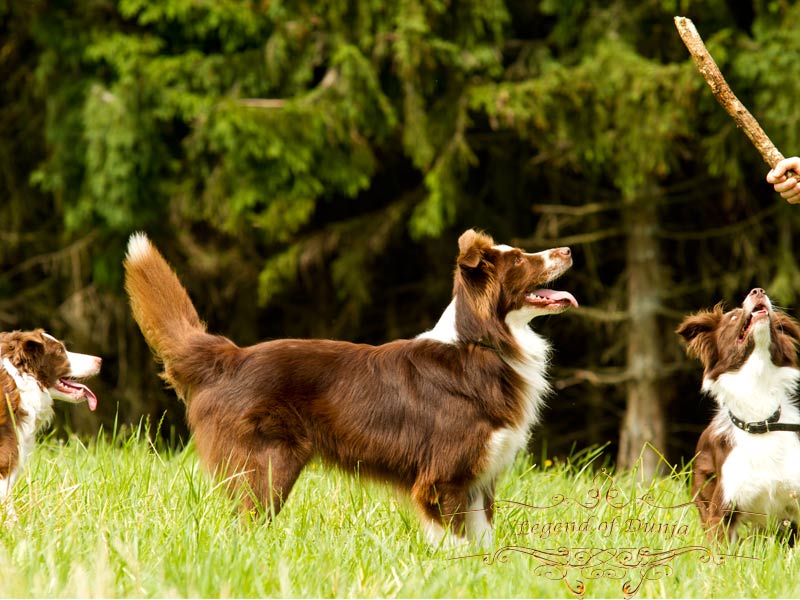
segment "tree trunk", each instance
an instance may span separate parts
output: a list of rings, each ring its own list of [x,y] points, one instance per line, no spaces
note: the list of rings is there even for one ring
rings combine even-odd
[[[666,432],[663,396],[658,383],[663,364],[661,349],[664,343],[658,321],[658,314],[665,282],[657,236],[658,224],[658,192],[642,195],[627,203],[623,212],[627,234],[627,259],[629,322],[627,333],[627,369],[628,375],[626,409],[620,433],[620,444],[617,464],[620,469],[630,469],[638,465],[639,473],[647,481],[656,473],[660,459],[657,453],[646,445],[652,445],[658,453],[665,454]]]

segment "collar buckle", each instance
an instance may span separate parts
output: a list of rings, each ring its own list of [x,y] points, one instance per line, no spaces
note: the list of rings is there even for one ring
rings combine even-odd
[[[736,417],[729,409],[729,417],[733,424],[747,433],[756,434],[762,434],[770,431],[770,425],[778,423],[781,415],[780,405],[775,412],[765,420],[757,422],[746,422]]]

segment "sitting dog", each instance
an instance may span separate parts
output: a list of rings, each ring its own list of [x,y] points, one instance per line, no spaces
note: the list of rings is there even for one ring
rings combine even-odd
[[[686,341],[689,355],[699,358],[704,366],[702,389],[717,402],[720,409],[698,440],[693,469],[692,492],[704,526],[712,537],[736,539],[736,525],[746,522],[762,527],[777,523],[790,528],[792,536],[796,535],[800,506],[797,501],[800,490],[800,413],[795,402],[800,373],[798,368],[797,347],[800,342],[800,323],[775,308],[763,289],[757,288],[750,291],[740,308],[724,312],[721,306],[687,317],[676,331]]]
[[[226,469],[241,474],[232,479],[247,492],[242,496],[246,508],[277,514],[304,466],[315,456],[349,471],[357,470],[407,490],[419,511],[428,541],[433,544],[462,538],[491,539],[495,479],[526,444],[531,426],[537,422],[548,386],[545,375],[549,354],[549,344],[528,326],[534,317],[559,313],[577,302],[570,293],[540,288],[566,271],[573,264],[569,248],[558,248],[534,254],[496,243],[487,235],[471,230],[460,236],[452,302],[434,328],[414,339],[393,341],[379,346],[328,340],[279,339],[241,348],[226,338],[207,333],[189,297],[167,262],[143,234],[131,236],[125,263],[127,289],[135,319],[164,368],[163,376],[187,405],[189,423],[201,461],[217,474]]]
[[[102,361],[99,357],[68,352],[64,344],[39,328],[33,331],[0,332],[0,357],[2,364],[0,371],[0,485],[0,504],[4,505],[7,518],[15,518],[10,496],[11,489],[25,463],[32,453],[37,432],[49,423],[53,415],[53,398],[74,403],[87,401],[90,409],[95,410],[97,403],[96,395],[85,385],[74,380],[98,374]]]

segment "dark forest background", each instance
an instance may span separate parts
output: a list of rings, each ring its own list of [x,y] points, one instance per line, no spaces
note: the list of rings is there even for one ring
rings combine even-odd
[[[683,315],[723,300],[737,305],[753,285],[764,286],[776,303],[798,317],[800,207],[787,206],[763,180],[768,168],[712,97],[673,27],[673,15],[692,18],[734,90],[786,155],[800,153],[799,5],[789,1],[363,0],[304,1],[145,0],[0,0],[0,329],[44,327],[78,350],[104,356],[104,372],[92,385],[101,400],[96,414],[81,406],[60,408],[64,428],[84,434],[149,417],[185,440],[184,410],[158,378],[156,367],[127,309],[120,265],[129,233],[145,230],[180,274],[210,329],[245,344],[276,337],[327,337],[374,343],[415,335],[433,325],[449,300],[457,236],[467,227],[483,228],[499,241],[535,250],[570,244],[576,265],[557,285],[574,293],[582,307],[535,325],[555,343],[552,372],[555,389],[532,451],[562,455],[571,449],[609,442],[609,456],[630,467],[648,441],[673,462],[688,460],[713,407],[699,393],[701,367],[687,360],[674,330]]]

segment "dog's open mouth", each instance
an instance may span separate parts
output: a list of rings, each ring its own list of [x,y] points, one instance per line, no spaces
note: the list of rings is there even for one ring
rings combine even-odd
[[[91,411],[93,411],[97,408],[97,399],[95,395],[88,386],[72,380],[61,378],[54,387],[57,391],[78,402],[85,399]]]
[[[758,322],[764,319],[769,319],[769,308],[766,303],[760,302],[753,309],[746,317],[743,329],[738,341],[742,342],[747,339],[754,325]]]
[[[578,308],[578,302],[572,294],[566,291],[561,291],[546,289],[538,289],[526,294],[525,299],[527,303],[537,307],[553,311],[567,309],[570,305]]]

